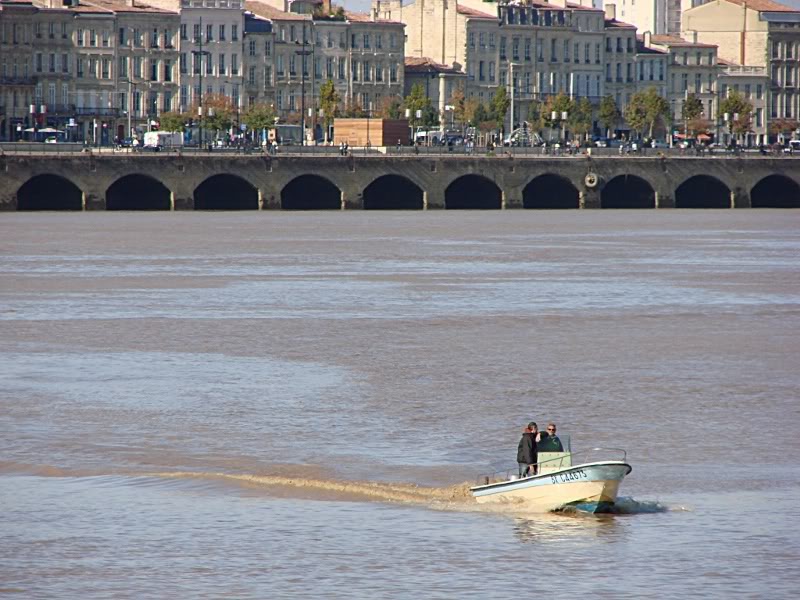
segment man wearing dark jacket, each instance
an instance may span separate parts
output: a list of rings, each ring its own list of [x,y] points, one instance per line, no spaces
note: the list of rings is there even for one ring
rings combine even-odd
[[[535,422],[530,422],[523,432],[518,448],[517,460],[519,468],[519,476],[524,477],[536,474],[537,452],[537,443],[538,427]]]

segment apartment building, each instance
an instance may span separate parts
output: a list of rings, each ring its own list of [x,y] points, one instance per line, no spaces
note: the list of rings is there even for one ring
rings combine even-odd
[[[247,107],[259,104],[274,104],[275,96],[275,88],[273,72],[274,65],[273,54],[275,38],[272,21],[258,16],[247,10],[244,15],[244,77],[245,103]]]
[[[740,141],[746,145],[756,145],[768,143],[768,94],[770,87],[770,79],[766,67],[748,66],[737,65],[728,61],[720,60],[720,72],[718,78],[717,87],[720,101],[733,92],[740,94],[753,105],[753,110],[751,122],[751,132],[746,134]],[[716,122],[717,132],[717,138],[726,144],[730,141],[731,133],[722,120],[718,118]]]
[[[636,28],[630,24],[616,19],[616,5],[608,4],[605,8],[605,39],[604,56],[605,78],[605,95],[611,96],[615,101],[619,109],[624,112],[633,95],[637,90],[637,59],[639,55],[637,43]]]
[[[691,41],[675,36],[645,34],[645,47],[661,50],[667,54],[668,74],[666,97],[670,104],[674,120],[679,123],[683,120],[682,111],[683,103],[690,93],[702,101],[704,109],[703,118],[713,123],[716,119],[718,106],[717,81],[720,70],[717,58],[717,45]]]
[[[317,107],[320,87],[327,79],[332,81],[342,101],[342,107],[356,106],[369,111],[377,111],[386,96],[402,96],[404,75],[404,28],[402,23],[381,19],[374,15],[364,15],[352,12],[332,13],[329,3],[294,2],[289,7],[293,12],[280,10],[271,4],[253,1],[247,3],[247,9],[256,17],[272,23],[272,81],[266,84],[274,89],[274,105],[280,117],[284,118],[301,110]],[[246,39],[247,54],[246,62],[252,58],[249,52],[249,43]]]
[[[679,35],[681,28],[681,0],[603,0],[602,4],[604,8],[614,4],[617,15],[624,21],[633,25],[641,32],[649,31],[657,35]]]
[[[66,132],[68,139],[104,143],[126,135],[130,127],[147,125],[148,115],[156,118],[160,111],[171,109],[176,77],[174,66],[177,55],[175,39],[179,21],[178,13],[160,9],[132,0],[98,0],[64,3],[60,0],[29,1],[4,1],[0,3],[0,73],[2,77],[0,88],[0,139],[19,139],[28,128],[50,126]],[[138,74],[138,100],[132,101],[130,78]],[[129,115],[130,108],[137,106],[139,119]]]
[[[779,120],[786,122],[797,122],[800,118],[800,11],[770,0],[717,0],[690,8],[691,2],[686,5],[682,18],[683,37],[696,37],[697,41],[718,44],[720,58],[743,67],[759,67],[765,69],[769,80],[766,121]]]
[[[452,119],[453,115],[448,107],[454,92],[460,89],[463,93],[465,85],[465,74],[458,70],[435,62],[427,58],[407,57],[405,61],[405,83],[404,96],[409,95],[413,87],[418,84],[423,86],[426,97],[431,99],[432,104],[441,115],[445,115],[446,122],[450,122],[448,118]]]
[[[654,86],[660,96],[667,98],[667,88],[669,61],[669,53],[652,45],[650,32],[645,32],[643,36],[637,38],[636,75],[636,92],[642,92]]]
[[[625,109],[633,94],[647,82],[662,90],[666,87],[667,67],[665,58],[654,50],[640,52],[634,25],[617,19],[615,5],[611,4],[604,10],[594,8],[589,0],[573,3],[564,0],[486,3],[478,0],[460,0],[453,2],[438,0],[417,0],[404,6],[395,0],[374,0],[375,10],[388,17],[400,17],[407,26],[408,35],[407,52],[409,56],[429,58],[466,74],[466,95],[488,101],[499,85],[513,90],[516,103],[514,121],[526,120],[533,101],[543,101],[552,95],[563,93],[575,98],[589,98],[595,105],[605,95],[613,97],[621,110]]]
[[[125,6],[115,8],[116,21],[113,46],[115,50],[116,79],[115,104],[119,117],[115,129],[115,136],[122,138],[132,136],[134,130],[137,136],[151,127],[161,113],[180,110],[179,90],[180,66],[179,42],[180,18],[179,12],[139,5],[129,0]]]

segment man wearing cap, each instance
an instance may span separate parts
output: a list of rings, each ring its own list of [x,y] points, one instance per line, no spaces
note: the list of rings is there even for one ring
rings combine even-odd
[[[519,476],[524,477],[536,474],[537,452],[537,445],[538,427],[535,422],[530,422],[523,432],[518,448],[517,460],[519,468]]]

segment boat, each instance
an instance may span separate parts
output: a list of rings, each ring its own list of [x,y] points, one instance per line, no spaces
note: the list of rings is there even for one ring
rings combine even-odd
[[[537,474],[520,478],[510,470],[498,471],[479,477],[480,484],[469,488],[478,503],[497,503],[509,505],[524,511],[537,512],[561,511],[570,509],[593,513],[612,512],[616,501],[619,488],[625,476],[633,470],[627,462],[626,450],[616,448],[594,448],[577,453],[571,452],[568,437],[560,436],[566,450],[561,452],[542,452],[538,453]]]

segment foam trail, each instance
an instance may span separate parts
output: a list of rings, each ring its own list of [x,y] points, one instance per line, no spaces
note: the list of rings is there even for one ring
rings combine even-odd
[[[217,472],[158,472],[156,473],[141,473],[140,476],[173,479],[199,479],[225,481],[250,486],[274,488],[288,488],[301,491],[304,495],[356,500],[361,499],[422,505],[443,504],[475,504],[467,483],[444,487],[424,487],[412,484],[314,479],[271,475],[235,474]]]

